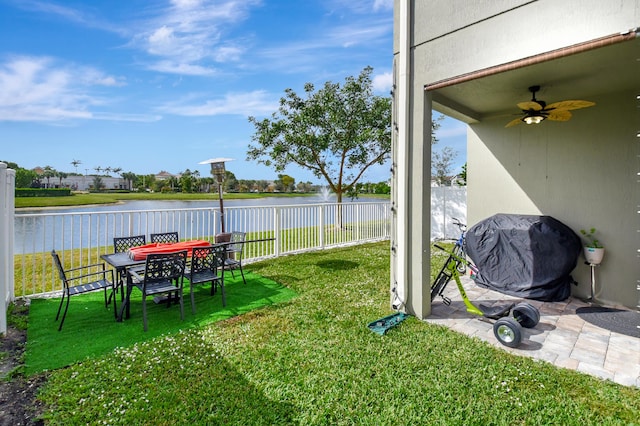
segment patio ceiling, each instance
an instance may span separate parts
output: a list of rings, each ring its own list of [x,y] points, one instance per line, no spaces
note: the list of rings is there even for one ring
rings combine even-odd
[[[590,100],[602,94],[628,91],[636,95],[640,94],[640,37],[629,41],[625,41],[548,61],[494,74],[439,88],[432,91],[434,109],[452,117],[468,123],[473,123],[489,118],[503,117],[508,118],[519,112],[516,103],[531,100],[531,94],[527,88],[536,84],[542,87],[536,94],[536,98],[550,103],[558,101],[579,99]]]

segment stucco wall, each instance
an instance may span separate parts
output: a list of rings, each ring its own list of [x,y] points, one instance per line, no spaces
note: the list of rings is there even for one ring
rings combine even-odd
[[[468,222],[472,224],[496,213],[541,214],[553,216],[579,233],[579,229],[595,227],[606,248],[605,260],[595,273],[600,300],[635,307],[638,299],[636,285],[640,275],[637,253],[639,235],[637,207],[640,199],[640,185],[634,184],[638,167],[638,141],[628,125],[637,119],[636,99],[625,94],[611,94],[594,100],[597,107],[579,110],[569,122],[547,122],[534,126],[521,125],[505,130],[503,120],[487,121],[468,127]],[[588,296],[590,292],[590,271],[581,257],[573,277],[580,283],[573,293],[579,296]]]
[[[414,1],[415,30],[413,36],[413,44],[416,48],[416,56],[427,59],[416,63],[416,74],[425,85],[450,77],[505,63],[633,28],[639,25],[640,1],[636,0],[535,0],[531,1],[509,0],[470,1],[466,0],[430,0],[426,1]],[[396,43],[394,52],[398,52]]]

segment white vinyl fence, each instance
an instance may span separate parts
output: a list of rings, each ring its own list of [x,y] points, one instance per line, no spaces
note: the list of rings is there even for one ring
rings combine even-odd
[[[7,320],[6,316],[8,304],[14,299],[14,263],[13,254],[14,232],[14,220],[15,180],[15,171],[7,168],[6,163],[0,163],[0,333],[5,334],[7,330]]]
[[[466,187],[431,187],[431,241],[438,239],[457,239],[460,234],[459,228],[453,224],[452,218],[456,218],[466,224],[467,213],[466,192]]]
[[[70,213],[28,213],[15,215],[15,292],[16,296],[29,296],[59,291],[61,284],[52,267],[50,251],[57,250],[66,268],[101,262],[100,255],[113,252],[113,237],[145,235],[148,243],[152,233],[178,232],[180,240],[215,240],[215,235],[221,232],[219,210],[215,208],[192,208],[188,209],[82,212]],[[390,234],[390,202],[378,202],[331,203],[279,206],[249,207],[233,207],[225,209],[226,231],[240,231],[247,233],[247,240],[257,240],[244,245],[243,260],[248,262],[300,252],[388,239]]]
[[[112,238],[131,235],[149,235],[153,233],[177,231],[182,240],[205,239],[213,241],[215,235],[219,233],[220,211],[214,208],[134,211],[113,211],[70,213],[14,213],[15,173],[0,162],[0,293],[0,332],[6,332],[6,307],[16,297],[25,297],[59,291],[61,285],[53,270],[50,253],[54,249],[60,254],[65,266],[70,268],[100,261],[100,255],[112,252]],[[245,245],[244,259],[248,262],[300,252],[388,239],[390,234],[390,202],[330,203],[286,206],[234,207],[225,209],[226,231],[246,231],[248,240],[263,240]],[[448,187],[433,187],[432,192],[431,239],[458,237],[458,228],[452,225],[452,217],[466,221],[466,188]]]

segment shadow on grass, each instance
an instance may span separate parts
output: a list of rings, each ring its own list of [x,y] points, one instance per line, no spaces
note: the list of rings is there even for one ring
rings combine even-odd
[[[318,267],[326,269],[335,270],[349,270],[357,268],[360,265],[357,263],[352,261],[342,260],[324,260],[316,263]]]

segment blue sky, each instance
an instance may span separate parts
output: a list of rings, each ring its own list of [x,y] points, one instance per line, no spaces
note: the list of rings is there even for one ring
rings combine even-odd
[[[246,150],[255,128],[247,121],[247,116],[266,117],[275,111],[287,87],[302,95],[306,81],[320,87],[325,81],[343,82],[346,76],[357,76],[364,67],[372,65],[376,94],[389,95],[391,81],[393,26],[393,0],[170,0],[82,1],[0,0],[0,160],[17,162],[23,168],[49,165],[60,171],[73,172],[72,160],[79,160],[78,173],[94,173],[96,167],[116,167],[139,174],[151,174],[164,170],[175,174],[190,168],[208,176],[209,167],[198,162],[213,157],[235,158],[226,167],[240,179],[276,179],[276,171],[246,160]],[[459,153],[454,169],[456,173],[465,161],[465,125],[447,118],[439,132],[437,149],[450,145]],[[364,181],[380,181],[389,178],[388,166],[375,168],[364,176]],[[285,172],[299,181],[319,182],[310,172],[292,167]]]

